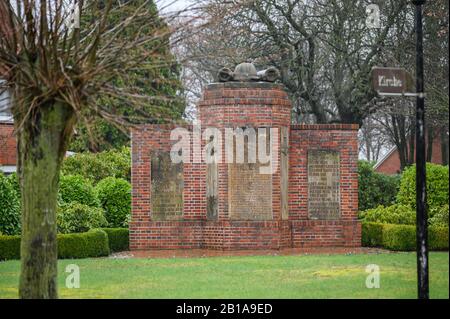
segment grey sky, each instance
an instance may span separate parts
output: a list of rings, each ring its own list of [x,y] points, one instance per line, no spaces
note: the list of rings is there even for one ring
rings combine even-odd
[[[167,12],[181,10],[187,7],[188,5],[193,3],[195,1],[189,0],[156,0],[156,2],[159,8],[162,9]]]

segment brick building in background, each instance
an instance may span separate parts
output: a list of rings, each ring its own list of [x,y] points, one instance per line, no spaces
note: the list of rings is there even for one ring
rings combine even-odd
[[[358,183],[357,170],[358,150],[357,139],[358,125],[290,125],[291,104],[286,93],[281,85],[263,82],[227,82],[210,84],[206,89],[198,106],[200,123],[203,129],[210,127],[218,128],[224,137],[225,128],[277,128],[280,134],[277,139],[279,147],[274,156],[279,166],[274,174],[259,174],[259,164],[216,163],[195,162],[174,164],[170,157],[172,146],[179,141],[169,139],[175,125],[145,125],[132,130],[132,219],[130,223],[130,246],[131,250],[154,249],[206,248],[229,250],[236,249],[275,249],[292,247],[361,246],[361,225],[357,219],[358,205]],[[201,151],[207,143],[202,139]],[[190,140],[191,151],[196,146]],[[185,126],[187,130],[193,131],[193,127]]]
[[[390,175],[401,174],[401,169],[400,158],[399,153],[397,147],[394,146],[375,164],[374,169],[379,173]],[[448,140],[447,138],[446,145],[443,150],[442,140],[439,137],[441,132],[437,131],[435,135],[436,136],[433,140],[431,156],[431,163],[443,165],[444,163],[443,157],[448,159]],[[428,149],[428,140],[425,147]],[[415,154],[414,156],[414,163],[415,161]],[[447,163],[444,164],[447,165]]]
[[[0,171],[8,174],[16,171],[16,140],[14,134],[14,126],[11,114],[6,111],[6,107],[9,102],[7,92],[3,92],[0,96]]]

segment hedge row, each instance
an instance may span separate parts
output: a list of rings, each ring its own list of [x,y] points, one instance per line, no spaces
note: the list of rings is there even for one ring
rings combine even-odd
[[[399,251],[411,251],[416,249],[416,227],[409,225],[399,225],[364,222],[362,225],[362,245],[366,247],[379,247]],[[449,246],[449,227],[430,227],[428,231],[429,233],[429,250],[448,250]]]
[[[108,256],[110,252],[108,240],[108,235],[102,229],[93,229],[85,233],[63,234],[58,235],[58,257],[62,259]]]
[[[128,237],[128,229],[94,229],[84,233],[64,234],[57,234],[58,258],[63,259],[70,259],[107,256],[112,252],[127,250],[129,246]],[[12,236],[0,235],[0,260],[20,259],[20,236]]]
[[[126,228],[102,228],[102,230],[106,232],[108,236],[109,242],[109,247],[111,252],[114,252],[125,251],[129,249],[129,230]]]

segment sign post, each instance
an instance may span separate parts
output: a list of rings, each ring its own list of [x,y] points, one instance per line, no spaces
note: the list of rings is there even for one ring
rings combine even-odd
[[[412,79],[406,70],[399,68],[373,67],[372,72],[372,84],[373,88],[379,95],[386,96],[407,96],[416,97],[416,219],[417,261],[418,295],[418,299],[429,299],[429,279],[428,256],[428,213],[426,187],[426,164],[425,141],[425,107],[423,45],[423,26],[422,7],[426,1],[424,0],[411,0],[415,7],[416,54],[416,88],[415,93],[412,87]]]
[[[416,209],[417,229],[416,233],[417,239],[417,261],[418,283],[418,299],[429,299],[429,282],[428,259],[428,215],[426,191],[426,170],[425,147],[425,107],[424,84],[423,37],[423,29],[422,6],[426,0],[413,0],[412,2],[415,6],[416,53],[416,141]]]

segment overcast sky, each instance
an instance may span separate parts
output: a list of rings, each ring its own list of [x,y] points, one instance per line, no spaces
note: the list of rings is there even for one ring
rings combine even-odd
[[[160,9],[164,9],[164,11],[174,11],[181,10],[185,8],[194,1],[192,0],[156,0],[157,5]]]

